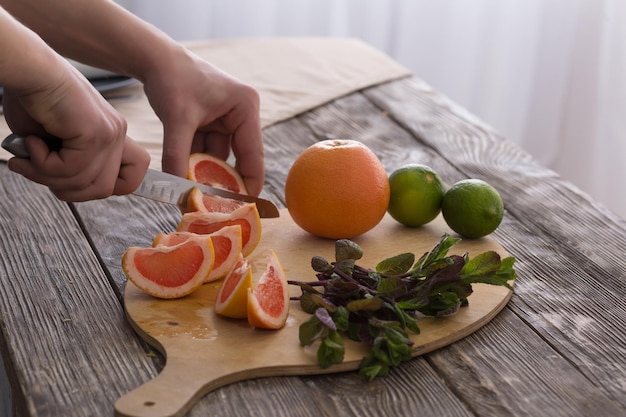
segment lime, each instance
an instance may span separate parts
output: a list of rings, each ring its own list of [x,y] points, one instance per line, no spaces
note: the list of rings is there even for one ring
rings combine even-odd
[[[441,212],[441,204],[445,189],[443,182],[437,173],[428,166],[419,164],[407,164],[393,171],[389,177],[390,191],[390,199],[388,209],[389,214],[396,220],[406,226],[420,226],[433,220]]]
[[[502,221],[504,209],[501,197],[495,188],[484,181],[476,179],[466,179],[455,183],[444,195],[442,203],[442,214],[449,227],[460,235],[466,238],[477,238],[485,236],[493,232]]]

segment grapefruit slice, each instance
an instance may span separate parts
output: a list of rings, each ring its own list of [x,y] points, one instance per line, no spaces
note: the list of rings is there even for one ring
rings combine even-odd
[[[225,226],[209,235],[213,243],[215,254],[215,261],[212,271],[204,282],[211,282],[225,277],[230,270],[237,262],[242,255],[242,245],[243,239],[240,225],[233,225],[229,226]]]
[[[242,194],[248,194],[243,180],[239,173],[229,164],[226,161],[205,153],[195,153],[190,155],[188,173],[187,175],[190,180],[214,187]]]
[[[197,236],[196,234],[188,232],[175,232],[171,233],[159,232],[155,237],[152,243],[152,247],[156,247],[160,245],[169,246],[174,246],[183,242],[189,239],[190,237]]]
[[[242,251],[242,239],[241,226],[237,224],[235,225],[225,226],[218,230],[208,235],[212,241],[214,249],[214,262],[213,267],[207,278],[205,279],[205,283],[214,281],[224,277],[238,260]],[[166,233],[160,232],[153,241],[153,247],[160,245],[171,246],[176,245],[194,236],[199,236],[198,234],[187,232],[178,232]]]
[[[210,234],[226,226],[235,225],[240,225],[242,234],[242,253],[244,257],[249,256],[258,244],[261,237],[261,220],[255,203],[246,203],[246,204],[230,213],[206,212],[198,211],[183,214],[182,218],[177,228],[179,232],[184,231],[199,234]]]
[[[275,252],[271,250],[267,258],[267,264],[266,269],[260,278],[255,289],[248,288],[247,313],[248,321],[253,327],[265,329],[281,329],[285,324],[288,316],[290,299],[288,289],[288,285],[284,271]]]
[[[199,188],[193,187],[189,193],[187,200],[185,212],[201,211],[210,212],[214,212],[229,213],[241,207],[247,203],[243,201],[222,197],[215,195],[204,194]]]
[[[138,288],[155,297],[167,299],[180,298],[193,292],[202,285],[212,269],[214,261],[214,250],[212,241],[209,236],[194,236],[177,245],[171,246],[160,245],[156,247],[129,247],[122,256],[122,267],[126,275]]]
[[[231,318],[243,319],[247,317],[247,307],[248,289],[253,287],[252,273],[250,266],[247,260],[240,255],[238,261],[228,273],[218,293],[215,304],[215,312],[220,315]]]

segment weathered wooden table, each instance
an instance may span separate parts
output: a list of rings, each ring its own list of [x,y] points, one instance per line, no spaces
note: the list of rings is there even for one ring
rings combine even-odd
[[[506,206],[505,220],[493,236],[517,261],[518,278],[512,299],[496,318],[475,333],[447,347],[409,361],[386,377],[367,382],[355,372],[314,376],[260,378],[232,384],[205,395],[187,415],[192,416],[546,416],[626,416],[626,223],[492,130],[414,76],[365,89],[265,129],[267,181],[263,195],[284,208],[283,186],[290,163],[308,145],[328,137],[358,138],[374,150],[389,171],[408,161],[431,165],[449,184],[466,177],[483,178],[500,190]],[[119,257],[129,245],[145,245],[160,231],[174,229],[180,215],[175,208],[128,196],[71,205],[56,200],[48,190],[9,172],[4,164],[0,165],[0,348],[12,390],[13,407],[17,416],[112,416],[114,402],[121,396],[159,374],[165,359],[142,341],[127,323],[122,304],[125,279]]]

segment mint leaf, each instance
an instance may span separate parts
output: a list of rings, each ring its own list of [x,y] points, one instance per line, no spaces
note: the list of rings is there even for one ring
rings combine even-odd
[[[333,331],[337,331],[337,327],[330,314],[328,310],[324,308],[318,308],[315,312],[315,316],[322,324],[328,328]]]
[[[421,257],[415,265],[413,269],[416,270],[421,270],[427,268],[432,263],[445,257],[450,248],[461,240],[457,238],[454,238],[447,234],[443,234],[439,241],[430,252],[428,252]]]
[[[380,298],[376,297],[371,297],[369,298],[361,299],[350,301],[346,306],[347,310],[351,312],[368,311],[373,311],[380,310],[383,306],[383,302]]]
[[[350,323],[349,313],[348,309],[343,306],[339,306],[336,311],[332,314],[332,318],[338,331],[344,332],[348,331]]]
[[[467,281],[472,282],[473,277],[492,276],[499,270],[501,263],[500,255],[494,251],[488,251],[478,255],[471,259],[465,264],[461,273],[462,278]]]
[[[335,331],[330,331],[327,337],[323,339],[318,349],[317,354],[318,362],[322,368],[327,368],[335,364],[339,364],[343,362],[345,351],[343,340],[340,334]]]
[[[400,279],[396,277],[389,277],[381,280],[378,284],[376,288],[377,294],[381,297],[395,298],[400,296],[406,293],[407,287],[405,283]]]
[[[379,274],[386,275],[400,275],[406,273],[411,267],[415,261],[415,255],[412,253],[405,253],[389,258],[385,259],[376,265],[375,269]]]
[[[315,311],[319,306],[315,301],[313,298],[314,293],[308,292],[304,292],[300,298],[300,305],[303,311],[309,314],[313,314]]]
[[[316,317],[318,316],[313,315],[305,322],[300,325],[299,330],[299,338],[301,346],[308,346],[315,342],[318,338],[324,337],[327,331],[327,327]]]
[[[512,256],[501,260],[500,255],[493,251],[489,251],[481,254],[468,261],[461,272],[461,279],[467,283],[480,283],[504,286],[512,290],[512,286],[508,282],[515,279],[517,275],[513,268],[515,260]]]
[[[370,354],[363,358],[359,365],[359,374],[365,377],[370,381],[379,376],[384,376],[388,375],[389,370],[389,366],[379,362],[371,352]]]
[[[318,280],[310,282],[289,281],[290,285],[298,285],[302,292],[300,300],[303,311],[312,314],[310,319],[300,325],[299,336],[301,345],[306,346],[319,342],[317,356],[320,366],[325,368],[343,361],[345,350],[343,343],[343,336],[369,346],[369,352],[359,364],[359,373],[369,379],[387,375],[390,369],[411,358],[414,353],[413,342],[407,332],[417,335],[420,331],[417,314],[438,317],[451,316],[468,304],[468,299],[473,291],[472,284],[479,283],[504,286],[512,290],[510,282],[517,277],[514,267],[515,258],[511,257],[501,259],[497,252],[489,251],[479,254],[472,258],[466,253],[462,255],[448,255],[449,251],[460,239],[444,234],[432,249],[421,256],[416,263],[414,254],[408,252],[384,259],[373,269],[366,268],[356,263],[363,256],[363,250],[355,243],[346,239],[336,241],[334,263],[318,256],[314,257],[311,263]]]
[[[398,303],[386,303],[385,307],[391,310],[396,316],[401,328],[407,328],[415,334],[419,334],[420,330],[416,320],[414,317],[406,313],[402,307],[402,304]],[[411,310],[416,310],[415,308]]]
[[[311,265],[314,271],[323,273],[325,272],[332,271],[333,267],[324,257],[320,256],[314,256],[311,261]]]
[[[357,260],[362,258],[363,252],[359,245],[349,240],[346,239],[336,240],[335,249],[335,258],[336,262],[341,262],[348,259],[353,260]]]

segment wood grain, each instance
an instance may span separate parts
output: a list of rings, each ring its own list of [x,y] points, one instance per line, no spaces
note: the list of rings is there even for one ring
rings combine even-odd
[[[512,326],[529,326],[527,315],[537,308],[560,313],[571,308],[572,295],[579,293],[580,304],[574,304],[577,316],[590,323],[589,330],[598,325],[593,337],[603,343],[593,344],[584,361],[588,370],[564,364],[557,373],[571,374],[576,381],[594,371],[596,383],[588,387],[594,394],[604,396],[608,416],[615,411],[615,401],[623,403],[624,367],[614,365],[623,362],[625,341],[624,309],[614,309],[609,313],[614,320],[606,321],[597,312],[605,305],[616,306],[615,293],[624,295],[624,263],[618,264],[625,240],[623,222],[605,210],[601,210],[584,195],[552,172],[538,165],[530,156],[499,136],[490,128],[423,83],[412,79],[383,85],[364,91],[367,101],[360,95],[348,96],[298,118],[319,135],[362,139],[378,154],[388,170],[407,162],[419,162],[434,166],[448,184],[466,177],[484,178],[501,190],[507,209],[504,225],[494,234],[519,260],[520,273],[524,275],[520,282],[528,282],[524,277],[543,280],[548,284],[524,296],[518,291],[511,302],[514,309],[520,299],[530,303]],[[557,353],[577,351],[575,343],[590,344],[571,335],[567,328],[557,328],[535,340],[540,347],[543,337],[572,337]],[[593,267],[594,274],[577,275],[570,265],[590,266],[589,256],[603,258],[601,266]],[[588,237],[600,233],[608,235],[601,252],[593,242],[583,236],[583,229]],[[585,290],[572,292],[578,285],[594,294],[597,308],[586,309]],[[571,392],[576,400],[570,408],[584,414],[586,399]],[[559,265],[557,270],[540,272],[524,269],[528,265]],[[360,115],[367,114],[369,119],[349,117],[346,108]],[[559,218],[557,223],[547,226],[545,218]],[[504,354],[501,366],[505,367],[510,358]],[[493,404],[494,398],[483,398],[484,403]],[[523,404],[524,412],[532,414],[531,408]],[[569,410],[556,415],[577,415]],[[454,385],[463,386],[467,381],[460,379]],[[286,134],[276,142],[283,143],[288,139]],[[580,358],[571,357],[572,363],[581,362]],[[566,293],[566,297],[554,296],[562,291]],[[546,363],[547,369],[553,369],[553,363]],[[606,334],[599,329],[608,327]],[[587,246],[580,252],[581,245]]]
[[[355,372],[340,373],[327,378],[323,376],[285,377],[269,377],[256,380],[246,380],[225,386],[201,398],[187,415],[191,417],[208,415],[217,416],[317,416],[321,415],[374,416],[381,405],[398,411],[398,416],[413,416],[415,408],[421,409],[423,415],[461,417],[469,416],[467,409],[447,387],[444,381],[423,360],[415,359],[399,368],[380,382],[369,383]],[[113,197],[106,200],[76,204],[76,210],[84,220],[84,226],[95,246],[108,255],[102,259],[113,278],[112,283],[120,283],[119,291],[123,293],[125,278],[120,265],[121,254],[130,244],[149,245],[155,234],[161,231],[173,231],[181,215],[169,206],[132,196]],[[125,366],[126,372],[138,373],[146,383],[164,368],[165,358],[158,352],[146,346],[147,355],[131,356]],[[154,361],[152,370],[144,368],[146,362]],[[293,127],[288,123],[284,133],[289,134]],[[408,400],[411,407],[403,409],[404,399]],[[408,391],[404,387],[407,382],[412,389]],[[441,398],[441,403],[433,398]]]
[[[472,115],[417,78],[382,85],[349,95],[265,130],[267,182],[263,195],[284,208],[283,186],[287,171],[295,156],[311,143],[331,136],[361,139],[377,153],[388,171],[406,162],[423,162],[435,168],[449,185],[467,176],[486,179],[502,193],[506,209],[505,220],[493,236],[517,260],[518,282],[510,302],[495,319],[468,337],[404,364],[390,375],[368,384],[353,371],[330,375],[270,377],[232,383],[206,395],[189,411],[188,416],[374,416],[382,414],[402,416],[540,416],[626,416],[626,310],[623,303],[626,298],[626,223],[536,161]],[[0,350],[12,383],[18,415],[33,416],[111,415],[115,399],[155,377],[164,367],[164,357],[141,342],[124,319],[121,304],[126,281],[118,261],[127,246],[148,244],[157,232],[173,230],[180,214],[168,207],[130,196],[78,204],[72,209],[53,198],[46,190],[12,174],[0,166],[0,230],[2,250],[0,305]]]
[[[215,389],[244,379],[280,375],[302,375],[356,370],[367,351],[363,345],[346,341],[346,352],[343,363],[324,369],[318,366],[314,348],[300,348],[298,341],[298,327],[310,317],[293,302],[286,327],[276,332],[253,330],[245,321],[221,319],[212,311],[221,282],[209,283],[187,297],[174,300],[159,300],[144,293],[130,282],[126,284],[125,305],[129,319],[138,333],[165,354],[167,361],[165,368],[158,377],[124,396],[115,405],[117,414],[126,417],[170,417],[183,415],[200,397]],[[309,262],[314,255],[321,255],[332,261],[334,254],[334,240],[313,237],[299,228],[291,219],[287,210],[283,209],[279,218],[262,220],[263,234],[258,246],[248,258],[254,275],[257,279],[265,268],[267,255],[272,249],[280,259],[288,279],[309,281],[315,277]],[[416,356],[430,352],[461,339],[484,325],[502,309],[512,294],[507,288],[475,284],[469,307],[463,308],[455,315],[441,319],[420,319],[421,334],[412,336]],[[364,250],[364,257],[359,261],[361,265],[373,267],[381,260],[411,250],[418,257],[432,249],[443,234],[450,232],[441,216],[424,228],[403,228],[388,215],[382,222],[367,234],[354,239]],[[490,250],[499,252],[503,258],[507,252],[491,238],[460,242],[450,253],[475,255]],[[300,288],[290,286],[292,298],[300,295]]]
[[[48,190],[8,171],[6,164],[2,163],[0,169],[0,239],[2,258],[0,273],[0,327],[2,338],[0,348],[7,372],[14,388],[12,392],[14,407],[18,415],[52,415],[77,416],[94,415],[94,410],[112,413],[113,403],[122,393],[142,382],[141,375],[125,372],[129,358],[144,357],[144,352],[125,320],[124,314],[99,263],[67,204],[58,201]],[[155,371],[145,368],[149,374]]]
[[[576,368],[570,380],[592,380],[593,391],[599,391],[608,399],[600,409],[607,408],[606,415],[612,415],[614,403],[625,410],[626,354],[626,309],[609,307],[622,304],[626,293],[626,263],[621,259],[626,251],[625,221],[591,200],[588,196],[553,172],[542,167],[527,154],[502,138],[490,128],[426,85],[413,79],[388,84],[368,91],[366,95],[378,105],[384,107],[395,120],[443,156],[466,177],[484,178],[498,189],[503,197],[509,221],[494,234],[517,259],[522,277],[510,306],[524,323],[529,323],[542,338]],[[588,399],[577,394],[573,386],[571,395],[575,409],[580,408],[583,415]],[[422,118],[429,113],[434,116]]]

